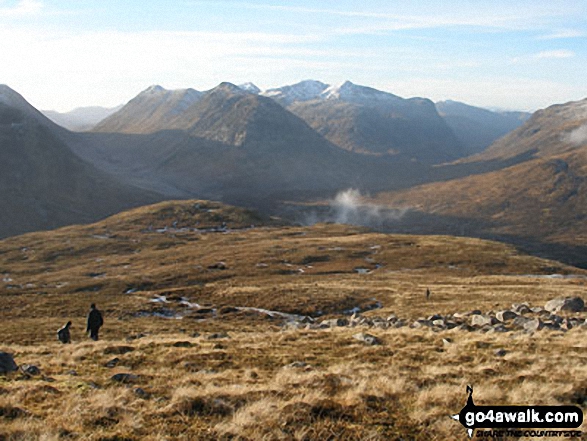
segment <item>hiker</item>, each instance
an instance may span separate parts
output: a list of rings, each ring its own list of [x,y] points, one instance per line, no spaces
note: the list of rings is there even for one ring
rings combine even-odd
[[[103,318],[101,312],[97,309],[95,304],[91,304],[91,309],[88,315],[87,324],[87,328],[86,332],[90,332],[90,338],[95,341],[99,340],[98,339],[98,333],[100,328],[103,324]]]
[[[69,321],[63,326],[63,327],[58,330],[57,334],[58,338],[61,343],[66,344],[71,343],[70,331],[69,329],[73,322]]]
[[[428,287],[426,290],[426,299],[429,300],[431,293]]]

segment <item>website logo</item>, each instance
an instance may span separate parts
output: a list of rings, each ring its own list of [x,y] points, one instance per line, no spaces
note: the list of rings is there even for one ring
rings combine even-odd
[[[491,433],[484,434],[493,437],[502,436],[535,437],[566,436],[581,436],[581,431],[560,431],[555,429],[571,429],[579,427],[583,421],[583,412],[578,406],[478,406],[473,403],[473,390],[472,386],[467,386],[468,399],[466,404],[459,413],[451,416],[455,420],[460,422],[467,431],[469,438],[473,436],[475,429],[492,429]],[[551,430],[536,430],[538,429],[553,429]]]

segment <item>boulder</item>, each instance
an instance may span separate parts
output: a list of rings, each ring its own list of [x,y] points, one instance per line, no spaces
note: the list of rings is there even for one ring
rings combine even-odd
[[[18,367],[13,358],[11,354],[4,352],[0,352],[0,374],[6,374],[4,373],[12,372],[18,370]]]
[[[398,317],[394,314],[392,314],[388,316],[387,319],[388,322],[394,323],[398,321]]]
[[[138,382],[140,377],[138,375],[130,373],[120,373],[113,375],[111,378],[112,381],[119,382],[125,384],[130,384]]]
[[[412,328],[418,329],[421,328],[426,327],[430,327],[432,326],[432,322],[428,320],[424,319],[418,319],[409,326]]]
[[[518,314],[524,314],[531,313],[532,311],[528,303],[523,303],[519,304],[512,304],[512,311]]]
[[[493,325],[489,331],[487,332],[493,332],[500,333],[507,332],[511,331],[502,323],[499,323],[494,325]]]
[[[120,361],[120,359],[118,358],[114,358],[110,360],[105,364],[105,367],[112,368],[116,367]]]
[[[544,326],[544,324],[540,319],[536,318],[535,319],[531,319],[526,322],[523,326],[524,330],[527,332],[535,332],[541,330]]]
[[[353,335],[353,338],[369,345],[379,345],[382,343],[380,339],[375,336],[372,335],[367,333],[358,333]]]
[[[481,327],[494,324],[495,318],[488,316],[480,314],[475,314],[471,316],[471,324],[472,326]]]
[[[36,376],[41,374],[40,370],[37,366],[28,364],[24,364],[20,366],[21,371],[25,374],[32,376]]]
[[[348,325],[348,320],[344,318],[337,318],[333,319],[323,320],[320,324],[321,329],[322,328],[326,328],[343,327]]]
[[[573,312],[582,312],[585,306],[583,299],[579,297],[566,297],[564,298],[557,298],[550,301],[546,303],[545,308],[547,311],[552,312],[566,311]]]
[[[228,334],[227,333],[222,331],[223,332],[213,333],[208,335],[207,338],[209,340],[219,339],[230,338]]]
[[[532,320],[531,318],[525,317],[520,315],[514,319],[512,324],[517,327],[524,327],[524,325]]]
[[[503,322],[515,319],[518,315],[517,313],[510,310],[505,310],[501,311],[496,312],[496,318],[501,322]]]

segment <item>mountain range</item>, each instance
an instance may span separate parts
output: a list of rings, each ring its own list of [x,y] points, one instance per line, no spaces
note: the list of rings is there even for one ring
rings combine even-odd
[[[502,239],[568,257],[573,263],[586,264],[581,243],[587,245],[585,186],[587,163],[587,100],[553,106],[533,114],[492,112],[455,102],[434,103],[424,98],[405,98],[348,82],[334,87],[318,81],[304,81],[294,85],[262,91],[251,83],[238,86],[227,82],[203,92],[192,89],[169,90],[153,85],[97,124],[90,132],[72,132],[52,122],[7,86],[0,87],[0,133],[2,226],[0,236],[95,220],[130,207],[166,199],[204,198],[253,207],[275,214],[289,213],[284,204],[303,211],[307,201],[326,201],[348,187],[372,194],[372,205],[402,209],[406,214],[385,226],[396,231],[461,234]]]

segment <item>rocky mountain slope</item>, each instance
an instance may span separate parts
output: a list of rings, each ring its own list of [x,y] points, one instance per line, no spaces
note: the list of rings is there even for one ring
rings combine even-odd
[[[469,159],[481,162],[491,160],[510,158],[519,158],[516,164],[496,171],[420,186],[401,192],[381,195],[379,199],[388,205],[405,206],[420,214],[420,228],[430,231],[456,232],[466,230],[466,234],[479,234],[525,242],[540,242],[553,249],[557,244],[575,248],[563,248],[559,251],[572,261],[585,266],[584,249],[587,239],[587,138],[584,134],[587,120],[587,100],[554,106],[538,112],[520,128],[497,142],[481,154]]]
[[[155,201],[158,196],[122,184],[74,155],[61,138],[65,130],[51,122],[35,109],[21,96],[7,86],[0,86],[0,237],[37,230],[53,228],[67,224],[93,221],[127,208]]]

